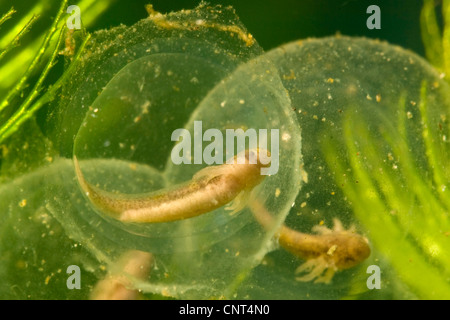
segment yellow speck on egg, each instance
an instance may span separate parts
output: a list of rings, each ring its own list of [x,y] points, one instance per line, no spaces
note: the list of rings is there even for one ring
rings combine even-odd
[[[281,190],[278,188],[276,188],[275,193],[275,197],[279,197],[280,193],[281,195]]]

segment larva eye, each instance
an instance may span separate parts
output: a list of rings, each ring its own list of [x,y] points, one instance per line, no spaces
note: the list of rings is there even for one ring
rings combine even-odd
[[[253,164],[256,163],[257,163],[258,157],[258,155],[256,151],[252,149],[252,150],[249,151],[248,158],[249,163]]]
[[[256,149],[250,149],[245,152],[245,158],[246,162],[244,163],[251,164],[256,164],[258,161],[258,155],[257,151],[254,150]]]

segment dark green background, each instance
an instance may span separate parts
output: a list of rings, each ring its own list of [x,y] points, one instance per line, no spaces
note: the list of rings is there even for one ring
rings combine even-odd
[[[419,20],[422,0],[386,0],[382,1],[370,0],[253,0],[215,0],[208,3],[217,4],[232,5],[244,24],[264,49],[268,50],[289,41],[311,37],[321,37],[335,34],[339,32],[345,35],[360,36],[383,39],[412,50],[423,56],[424,52],[420,35],[420,27]],[[93,29],[113,27],[121,23],[130,25],[147,15],[143,5],[151,2],[156,10],[163,13],[196,7],[199,2],[194,0],[141,0],[133,1],[117,0],[113,7],[97,22]],[[378,5],[381,10],[381,30],[367,30],[366,21],[369,16],[366,12],[367,7],[372,4]]]

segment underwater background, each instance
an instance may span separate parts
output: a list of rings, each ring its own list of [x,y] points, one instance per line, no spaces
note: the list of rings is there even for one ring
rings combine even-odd
[[[450,171],[449,160],[450,108],[448,32],[445,22],[449,1],[276,1],[214,1],[201,5],[196,1],[152,1],[153,9],[146,8],[148,1],[84,1],[77,3],[57,1],[31,3],[27,1],[0,1],[0,58],[0,166],[0,299],[82,299],[107,297],[118,281],[126,283],[128,299],[450,299]],[[263,181],[252,193],[275,218],[268,227],[261,227],[250,206],[231,216],[223,207],[201,216],[168,223],[144,225],[124,224],[108,217],[90,204],[77,183],[72,157],[77,155],[86,178],[106,191],[135,194],[169,187],[192,178],[203,166],[177,166],[169,161],[171,131],[180,127],[191,129],[200,118],[205,128],[280,128],[280,172]],[[336,273],[329,284],[298,280],[298,267],[306,261],[281,248],[276,240],[278,228],[284,225],[307,234],[318,225],[332,229],[335,217],[367,240],[372,254],[357,266]],[[80,5],[83,31],[60,32],[68,15],[64,9],[71,4]],[[368,30],[366,7],[375,4],[381,8],[381,30]],[[78,266],[82,281],[80,289],[71,288],[69,266]],[[381,288],[370,287],[373,265],[381,272]],[[135,260],[141,267],[129,265]]]

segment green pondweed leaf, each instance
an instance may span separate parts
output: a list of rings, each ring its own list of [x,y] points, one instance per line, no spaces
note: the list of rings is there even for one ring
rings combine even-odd
[[[115,0],[100,1],[86,0],[73,1],[69,4],[65,1],[51,0],[46,2],[38,1],[31,3],[24,1],[14,1],[14,3],[3,1],[0,5],[0,16],[10,18],[7,20],[0,20],[1,25],[0,32],[0,55],[3,59],[0,65],[0,74],[2,74],[2,80],[0,84],[0,95],[3,96],[13,87],[17,85],[23,75],[27,70],[35,57],[38,54],[46,35],[53,22],[58,9],[63,5],[63,17],[68,18],[70,14],[66,14],[67,5],[78,5],[82,14],[82,23],[83,27],[90,28],[92,25],[105,11]],[[62,19],[58,25],[58,29],[66,24],[66,19]],[[53,37],[51,48],[55,43],[56,37]],[[49,51],[43,52],[45,57],[49,56]],[[1,53],[7,48],[5,54]],[[38,69],[33,70],[38,72]]]
[[[67,30],[65,15],[68,6],[66,0],[54,6],[37,2],[33,6],[18,4],[18,10],[10,9],[0,20],[1,25],[18,11],[22,18],[18,23],[10,25],[6,28],[2,28],[0,38],[0,72],[3,77],[0,86],[0,142],[4,142],[9,137],[27,120],[34,117],[37,110],[54,99],[65,81],[71,76],[71,72],[89,38],[84,29],[78,30],[82,38],[79,42],[75,41],[74,30]],[[108,5],[109,1],[105,1],[102,5],[93,5],[91,0],[82,0],[77,3],[83,9],[94,8],[98,11],[91,11],[84,15],[88,26],[105,8],[104,4]],[[58,79],[49,79],[50,72],[57,63],[60,53],[70,57],[71,64]],[[45,15],[49,8],[60,7],[53,19],[43,18],[40,14]],[[42,28],[32,28],[36,21]],[[64,42],[66,47],[60,51]]]

